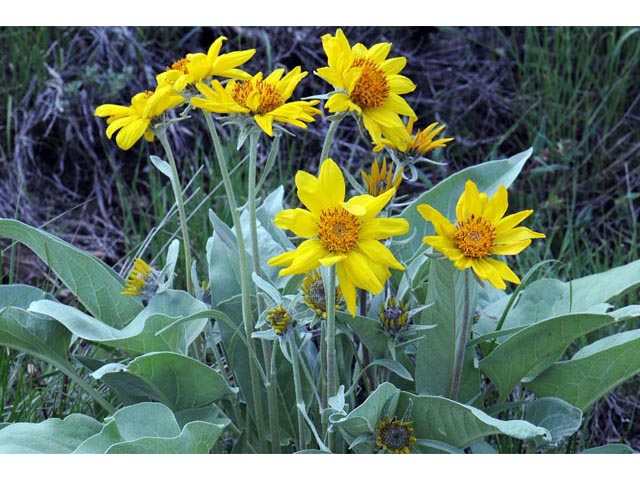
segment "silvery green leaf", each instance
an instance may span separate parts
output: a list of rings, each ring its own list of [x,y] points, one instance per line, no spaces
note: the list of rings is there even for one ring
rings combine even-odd
[[[154,155],[150,155],[150,159],[154,166],[164,175],[171,179],[173,175],[170,164],[164,160]]]

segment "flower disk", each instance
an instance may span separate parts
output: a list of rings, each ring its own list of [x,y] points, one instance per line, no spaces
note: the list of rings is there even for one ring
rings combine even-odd
[[[294,251],[283,253],[269,260],[269,265],[276,267],[287,267],[280,271],[280,276],[304,273],[317,268],[321,265],[328,266],[336,265],[336,269],[339,285],[350,313],[355,316],[356,310],[356,287],[377,294],[381,292],[384,284],[390,275],[389,268],[404,269],[391,252],[380,240],[407,233],[409,225],[405,218],[375,218],[395,194],[395,187],[379,196],[363,195],[354,196],[345,202],[346,185],[342,172],[332,159],[326,159],[321,165],[318,178],[304,171],[298,171],[295,180],[299,199],[307,209],[300,208],[284,210],[277,214],[274,222],[279,228],[291,230],[295,235],[306,238]]]
[[[545,235],[517,225],[531,214],[534,210],[526,210],[504,217],[508,207],[507,189],[501,185],[495,195],[490,200],[486,193],[479,193],[476,185],[469,179],[465,185],[465,189],[456,206],[457,223],[455,226],[439,212],[429,205],[418,205],[418,210],[425,220],[433,223],[436,232],[436,236],[424,236],[423,241],[453,261],[456,268],[462,270],[471,268],[480,279],[489,281],[495,288],[506,289],[505,281],[519,284],[521,279],[505,264],[490,255],[516,255],[530,245],[532,239],[545,237]]]
[[[410,454],[410,447],[416,443],[416,439],[413,434],[414,430],[411,426],[413,422],[401,421],[387,417],[379,423],[376,434],[376,443],[379,449],[394,454]]]

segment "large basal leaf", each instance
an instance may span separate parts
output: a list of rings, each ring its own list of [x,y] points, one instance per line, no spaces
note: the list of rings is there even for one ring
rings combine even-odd
[[[13,239],[27,246],[54,271],[66,287],[74,293],[82,304],[92,315],[115,328],[121,328],[142,310],[142,306],[134,297],[121,295],[125,282],[108,266],[96,258],[49,234],[38,229],[10,219],[0,219],[0,237]]]
[[[352,449],[357,453],[367,453],[371,446],[365,445],[355,445],[354,442],[359,437],[365,435],[373,435],[380,421],[387,416],[393,416],[394,414],[400,393],[400,390],[390,383],[383,383],[373,392],[369,396],[363,403],[347,414],[346,412],[335,413],[331,415],[330,421],[334,428],[338,428],[341,434],[348,443],[352,445]]]
[[[640,372],[640,329],[620,333],[601,339],[579,350],[570,360],[557,362],[525,385],[539,396],[549,396],[561,398],[584,411],[594,402],[615,387],[636,374]]]
[[[525,403],[523,419],[537,426],[546,428],[551,434],[551,440],[554,444],[575,433],[580,428],[582,421],[582,411],[561,399],[545,397]]]
[[[205,304],[182,291],[165,290],[152,298],[147,306],[123,329],[117,329],[72,307],[47,300],[38,301],[31,304],[29,311],[49,316],[61,323],[75,335],[86,340],[124,349],[136,354],[141,354],[156,351],[171,351],[181,353],[186,353],[187,348],[202,331],[207,322],[207,308]],[[182,322],[158,335],[159,330],[187,317],[196,320],[188,322]]]
[[[138,403],[146,401],[159,401],[171,408],[174,412],[201,407],[212,403],[226,395],[232,393],[222,376],[210,367],[190,357],[170,352],[154,352],[136,358],[126,366],[119,364],[110,364],[93,373],[94,377],[102,380],[116,392],[121,400],[128,404]]]
[[[31,302],[45,299],[54,300],[54,297],[47,293],[37,288],[26,285],[19,285],[0,285],[0,311],[6,307],[15,307],[27,310]]]
[[[534,323],[547,318],[572,313],[604,313],[608,307],[607,302],[629,290],[640,285],[640,259],[629,264],[600,273],[584,277],[568,282],[564,282],[554,279],[542,279],[532,283],[521,292],[516,302],[509,312],[503,325],[504,329]],[[482,333],[493,331],[511,297],[510,295],[502,298],[487,307],[483,310],[478,330]]]
[[[624,444],[608,444],[602,446],[586,449],[582,451],[576,453],[585,454],[631,454],[636,453],[632,448]]]
[[[414,434],[417,439],[434,440],[445,443],[457,448],[464,448],[490,435],[503,434],[517,439],[534,441],[541,443],[551,441],[551,434],[547,429],[532,424],[523,420],[501,420],[491,417],[479,409],[456,402],[442,397],[418,395],[401,392],[396,413],[400,416],[411,406],[411,418],[413,422]]]
[[[401,216],[407,219],[412,228],[408,234],[399,240],[407,239],[414,235],[406,244],[394,251],[401,261],[406,261],[419,252],[426,250],[426,246],[422,241],[423,236],[432,235],[434,231],[432,224],[424,220],[417,210],[417,205],[428,204],[451,220],[455,220],[455,207],[460,196],[464,190],[465,181],[472,180],[477,184],[479,191],[486,192],[491,196],[496,192],[499,186],[503,185],[508,188],[515,179],[532,153],[532,148],[506,159],[490,161],[467,168],[450,176],[417,198],[402,212]]]
[[[208,453],[228,423],[228,420],[218,420],[214,422],[195,421],[188,423],[181,429],[174,415],[169,408],[159,403],[141,403],[123,408],[111,416],[105,419],[105,424],[99,432],[85,440],[73,453],[145,453],[150,454],[165,453]]]
[[[63,419],[49,419],[37,424],[27,423],[17,423],[9,425],[0,430],[0,454],[32,454],[41,453],[50,454],[71,453],[86,439],[100,432],[102,424],[93,418],[80,414],[73,414]]]
[[[71,335],[67,329],[57,322],[45,316],[33,313],[14,307],[8,307],[0,311],[0,345],[24,352],[49,363],[64,371],[68,372],[71,368],[68,358],[68,351],[71,339]]]
[[[338,311],[336,314],[336,318],[345,324],[345,328],[351,329],[368,349],[374,359],[382,358],[386,355],[389,336],[380,328],[380,323],[373,319],[366,317],[358,316],[352,317],[349,313]]]
[[[433,329],[425,332],[426,338],[418,344],[416,359],[415,379],[417,392],[433,395],[448,395],[453,372],[453,367],[458,335],[460,334],[463,314],[463,299],[464,275],[470,273],[458,271],[448,259],[441,259],[430,262],[429,283],[426,304],[434,304],[422,312],[420,325],[437,325]],[[462,402],[467,402],[477,395],[480,383],[479,372],[473,365],[472,350],[468,350],[464,363],[459,398]],[[474,312],[477,299],[477,285],[473,279],[469,277],[470,303],[470,315]]]
[[[572,314],[550,318],[531,325],[514,334],[501,344],[489,355],[480,361],[479,365],[481,370],[489,377],[500,393],[501,398],[505,398],[520,381],[534,370],[538,373],[551,365],[560,358],[568,346],[575,340],[592,331],[614,322],[615,318],[608,315],[584,314]]]

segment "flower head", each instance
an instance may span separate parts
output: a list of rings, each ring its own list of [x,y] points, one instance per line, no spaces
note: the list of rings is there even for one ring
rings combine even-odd
[[[322,112],[313,106],[319,104],[319,100],[287,102],[299,82],[306,76],[308,72],[302,72],[300,67],[296,67],[283,77],[284,69],[277,69],[264,79],[261,71],[245,81],[230,81],[223,87],[219,81],[215,80],[211,83],[212,89],[203,83],[195,85],[205,98],[192,98],[191,102],[194,106],[210,112],[222,114],[244,114],[251,115],[259,127],[270,136],[273,136],[273,123],[277,122],[290,124],[302,128],[307,128],[307,123],[315,121],[313,116]]]
[[[266,319],[267,323],[271,326],[277,335],[281,336],[285,334],[289,327],[292,323],[292,318],[288,312],[282,305],[273,309],[267,310],[267,315]]]
[[[249,60],[255,53],[255,49],[219,54],[223,41],[228,39],[221,35],[212,44],[207,53],[190,53],[185,57],[175,62],[162,73],[156,77],[159,86],[171,85],[178,92],[184,90],[187,86],[195,84],[213,76],[240,79],[247,79],[251,77],[247,72],[237,68]]]
[[[387,165],[386,158],[383,158],[382,164],[379,168],[377,159],[374,159],[371,169],[371,173],[367,174],[364,170],[361,170],[361,174],[366,185],[369,194],[373,196],[378,196],[393,188],[397,189],[402,180],[402,168],[398,169],[394,175],[390,166],[387,171]]]
[[[379,317],[383,330],[393,335],[397,334],[403,330],[407,325],[409,310],[407,305],[401,301],[398,300],[394,297],[390,297],[381,307],[379,311]]]
[[[422,157],[431,151],[437,148],[444,148],[450,142],[455,139],[451,137],[447,138],[434,138],[446,128],[446,124],[438,126],[438,122],[434,122],[422,130],[419,130],[413,135],[413,128],[416,118],[410,118],[406,127],[409,136],[407,142],[398,144],[384,138],[373,147],[375,152],[381,151],[386,146],[404,153],[410,157]]]
[[[155,91],[147,91],[141,92],[132,97],[130,106],[125,106],[110,104],[105,104],[96,108],[95,115],[99,117],[108,117],[106,135],[110,139],[117,130],[116,141],[117,145],[123,150],[129,150],[143,135],[147,141],[153,141],[156,135],[151,127],[152,120],[160,116],[165,112],[184,102],[184,98],[180,95],[170,86],[158,87]]]
[[[526,210],[504,217],[508,204],[508,196],[506,188],[501,185],[490,200],[486,193],[479,193],[475,183],[467,179],[464,191],[457,203],[456,210],[457,222],[455,226],[439,212],[429,205],[424,204],[417,207],[424,219],[434,224],[436,236],[424,236],[423,241],[448,257],[459,270],[471,268],[480,279],[489,281],[495,288],[506,289],[505,280],[517,284],[521,283],[518,276],[504,263],[490,256],[493,255],[516,255],[526,248],[534,238],[545,238],[544,234],[533,231],[526,227],[517,225],[531,214],[534,210]]]
[[[336,91],[332,93],[325,106],[331,112],[353,112],[361,118],[374,143],[380,143],[383,135],[392,143],[400,145],[408,143],[408,135],[404,124],[400,116],[417,117],[408,104],[400,95],[412,92],[417,87],[410,79],[399,74],[406,65],[406,57],[387,58],[391,48],[391,43],[380,43],[368,48],[359,43],[352,47],[341,29],[337,29],[335,36],[328,34],[322,36],[323,47],[328,59],[328,66],[317,70],[318,75],[335,87]]]
[[[122,292],[123,295],[139,296],[146,295],[151,297],[157,288],[157,273],[145,261],[140,258],[136,258],[134,261],[134,265],[127,278],[125,281],[125,288]]]
[[[397,235],[405,234],[410,228],[405,218],[375,218],[395,193],[395,187],[377,197],[365,194],[352,197],[345,203],[345,182],[342,172],[332,159],[326,159],[321,165],[318,178],[302,170],[297,173],[295,179],[298,197],[307,209],[300,208],[283,210],[277,214],[274,222],[279,228],[291,230],[295,235],[306,238],[294,251],[284,253],[270,259],[268,265],[285,268],[280,271],[280,275],[304,273],[317,268],[321,265],[328,266],[336,265],[337,278],[349,312],[356,316],[356,287],[378,294],[382,291],[384,283],[390,275],[389,268],[404,269],[389,250],[379,241]]]
[[[301,288],[304,300],[310,308],[323,318],[327,319],[326,306],[326,297],[324,285],[322,278],[317,270],[315,269],[307,273],[303,281]],[[339,285],[335,291],[335,303],[338,304],[342,298],[342,294]]]
[[[388,452],[394,454],[406,454],[410,453],[410,448],[416,443],[416,439],[413,434],[414,430],[411,426],[413,422],[407,421],[401,421],[388,417],[380,421],[376,431],[376,444],[379,449],[384,452]]]

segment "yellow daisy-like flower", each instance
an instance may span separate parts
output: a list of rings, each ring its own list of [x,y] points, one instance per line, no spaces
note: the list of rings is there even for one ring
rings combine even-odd
[[[125,281],[125,288],[121,293],[125,295],[137,296],[142,295],[145,286],[152,276],[153,270],[145,261],[140,258],[135,258],[133,267]]]
[[[212,76],[217,76],[244,80],[251,78],[251,75],[237,67],[247,62],[255,53],[255,49],[219,54],[223,41],[228,39],[221,35],[212,44],[207,53],[189,53],[186,57],[175,62],[162,73],[156,77],[159,86],[172,85],[178,93],[190,85],[194,85]]]
[[[480,279],[486,280],[496,288],[506,289],[505,280],[519,285],[521,279],[503,262],[491,257],[491,255],[516,255],[530,245],[531,239],[546,238],[544,234],[533,231],[526,227],[517,225],[534,212],[528,209],[505,217],[508,206],[508,196],[506,188],[501,185],[496,194],[489,199],[486,193],[479,193],[475,183],[468,179],[465,185],[465,189],[456,206],[457,225],[453,225],[449,220],[431,206],[424,204],[416,207],[423,218],[433,224],[437,235],[424,237],[423,241],[437,250],[454,262],[455,267],[461,270],[471,268]]]
[[[403,169],[401,168],[396,171],[395,176],[393,173],[391,167],[387,170],[386,158],[383,158],[382,166],[379,167],[377,159],[374,159],[371,169],[371,173],[367,174],[364,170],[361,170],[361,174],[366,185],[369,194],[375,196],[381,195],[390,189],[393,188],[397,189],[401,182]]]
[[[326,306],[326,298],[324,284],[318,270],[314,269],[306,275],[300,288],[304,294],[303,298],[305,302],[310,308],[323,318],[327,319]],[[339,285],[335,290],[335,303],[337,304],[342,300],[342,295]]]
[[[94,114],[99,117],[108,117],[106,135],[110,139],[117,130],[116,143],[121,149],[128,150],[144,135],[145,139],[150,142],[154,140],[155,134],[150,126],[152,119],[161,116],[164,112],[173,108],[185,101],[171,86],[159,87],[154,91],[146,91],[136,94],[131,100],[131,106],[126,106],[111,104],[105,104],[97,107]]]
[[[356,287],[378,294],[382,291],[384,283],[390,275],[389,268],[403,270],[404,268],[380,241],[396,235],[406,234],[410,227],[405,218],[375,218],[395,194],[395,187],[377,197],[366,194],[355,196],[345,202],[345,181],[340,169],[332,159],[326,159],[321,165],[318,178],[302,170],[297,173],[295,179],[298,198],[308,210],[300,208],[283,210],[277,214],[274,222],[279,228],[291,230],[295,235],[306,238],[294,251],[284,253],[269,260],[269,265],[276,267],[287,267],[280,271],[280,276],[304,273],[317,268],[321,265],[328,266],[336,265],[337,278],[349,312],[356,316]]]
[[[381,451],[396,454],[409,454],[411,446],[415,445],[417,440],[413,434],[414,430],[412,427],[413,422],[407,421],[404,422],[388,417],[380,421],[376,433],[376,444]]]
[[[315,121],[313,116],[322,113],[315,107],[320,101],[299,101],[287,102],[299,82],[306,76],[308,72],[302,72],[300,67],[296,67],[283,77],[284,69],[277,69],[264,79],[262,71],[245,81],[230,81],[223,87],[219,81],[214,80],[211,88],[201,82],[196,85],[199,91],[203,94],[205,98],[192,98],[191,102],[194,106],[213,113],[226,114],[250,114],[261,129],[270,136],[273,136],[273,123],[277,122],[290,124],[302,128],[307,128],[307,123]]]
[[[393,148],[400,151],[405,152],[410,156],[423,156],[427,153],[437,148],[444,148],[450,142],[454,140],[452,137],[435,139],[435,137],[445,129],[446,125],[438,126],[438,122],[434,122],[424,129],[417,131],[415,135],[413,133],[413,128],[416,118],[410,118],[407,125],[406,129],[409,135],[408,143],[399,145],[389,140],[384,138],[374,146],[374,151],[379,152],[386,146]]]
[[[387,58],[391,48],[391,43],[380,43],[368,48],[359,43],[352,47],[341,29],[337,29],[335,36],[328,34],[322,36],[323,47],[328,59],[328,66],[317,69],[317,74],[336,88],[336,92],[331,95],[324,106],[331,112],[342,112],[351,111],[360,116],[374,143],[380,143],[383,136],[396,145],[405,145],[409,140],[405,126],[400,116],[416,117],[415,112],[400,95],[412,92],[417,87],[409,78],[398,74],[404,69],[407,61],[405,57]]]

